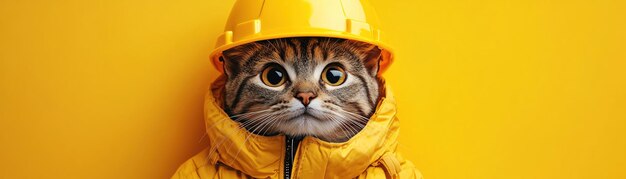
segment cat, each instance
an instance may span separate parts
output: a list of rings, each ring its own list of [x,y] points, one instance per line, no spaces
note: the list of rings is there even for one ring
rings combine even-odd
[[[220,78],[223,82],[218,84],[221,100],[220,104],[226,113],[234,120],[240,123],[242,127],[255,134],[264,135],[313,136],[328,142],[345,142],[360,131],[366,124],[369,118],[375,111],[377,103],[384,93],[384,81],[378,74],[381,49],[374,45],[363,42],[336,38],[318,37],[298,37],[266,40],[241,45],[222,52],[223,74]]]

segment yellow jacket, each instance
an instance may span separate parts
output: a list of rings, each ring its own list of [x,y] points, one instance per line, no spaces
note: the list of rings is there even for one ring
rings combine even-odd
[[[310,136],[303,138],[295,151],[295,157],[293,162],[286,165],[287,147],[288,137],[283,135],[271,136],[263,136],[251,134],[246,130],[240,128],[238,123],[229,119],[227,114],[220,108],[210,89],[205,98],[205,122],[209,143],[209,147],[182,164],[172,178],[177,179],[236,178],[284,178],[287,172],[294,178],[423,178],[419,172],[410,161],[403,159],[397,152],[399,128],[399,121],[396,115],[396,103],[388,89],[385,98],[381,99],[375,113],[362,131],[346,142],[340,143],[329,143]]]

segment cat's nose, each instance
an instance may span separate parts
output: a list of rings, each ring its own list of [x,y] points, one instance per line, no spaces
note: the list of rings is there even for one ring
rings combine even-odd
[[[300,100],[304,105],[305,106],[309,106],[307,105],[311,102],[309,101],[313,99],[316,97],[316,94],[312,92],[300,92],[296,94],[296,98]]]

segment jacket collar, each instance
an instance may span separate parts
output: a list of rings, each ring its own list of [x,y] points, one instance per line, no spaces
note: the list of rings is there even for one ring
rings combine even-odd
[[[391,93],[387,88],[385,97],[381,99],[375,113],[371,117],[365,128],[348,141],[341,143],[332,143],[308,136],[301,141],[299,149],[299,155],[295,161],[299,167],[294,171],[294,175],[310,173],[314,176],[333,176],[341,178],[356,176],[366,170],[368,166],[376,161],[385,153],[396,152],[399,123],[396,117],[396,104]],[[255,135],[239,127],[239,123],[229,118],[216,101],[212,91],[208,90],[205,99],[205,124],[209,142],[209,153],[207,158],[211,164],[218,164],[225,165],[242,172],[255,178],[265,178],[275,176],[281,172],[285,150],[285,135],[267,136]],[[306,170],[298,170],[298,168],[306,168]]]

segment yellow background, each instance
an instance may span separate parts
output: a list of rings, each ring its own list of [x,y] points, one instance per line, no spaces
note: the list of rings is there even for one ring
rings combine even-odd
[[[626,178],[626,1],[614,0],[583,1],[573,0],[524,0],[430,1],[418,0],[392,1],[374,0],[375,4],[397,54],[395,62],[386,75],[399,101],[399,113],[402,122],[401,151],[430,179],[463,178]],[[203,132],[202,109],[203,94],[215,74],[207,55],[222,28],[233,0],[171,1],[86,1],[82,0],[52,1],[0,0],[0,178],[168,178],[178,165],[206,145],[206,141],[200,141]]]

